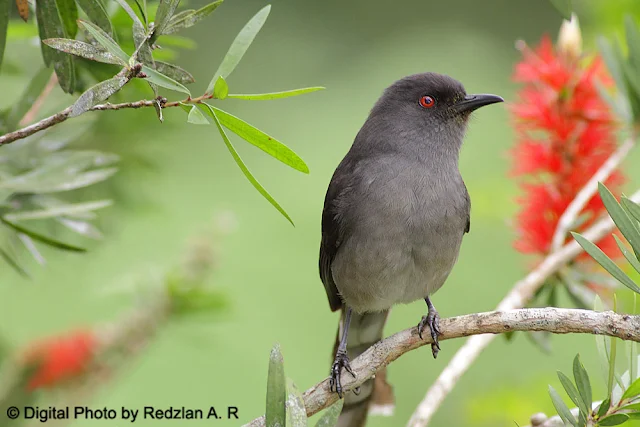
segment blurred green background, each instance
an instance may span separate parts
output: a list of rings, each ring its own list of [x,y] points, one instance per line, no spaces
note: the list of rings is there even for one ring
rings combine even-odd
[[[214,126],[187,126],[182,110],[166,111],[166,122],[160,126],[152,109],[99,113],[99,123],[85,144],[123,155],[120,173],[98,190],[115,198],[115,206],[102,213],[101,226],[107,237],[84,256],[51,253],[47,267],[31,267],[35,279],[25,282],[3,264],[0,273],[0,332],[14,345],[83,325],[91,325],[116,319],[136,304],[136,285],[179,261],[189,238],[214,221],[235,222],[234,231],[216,239],[217,267],[211,283],[228,295],[230,309],[212,318],[193,318],[169,324],[146,351],[99,394],[89,407],[187,406],[192,408],[238,406],[242,424],[263,413],[268,356],[274,342],[282,343],[286,373],[304,390],[328,375],[338,316],[330,311],[317,271],[321,208],[329,179],[381,91],[399,77],[427,70],[446,73],[462,81],[469,92],[497,93],[512,101],[517,86],[510,80],[514,63],[520,59],[513,42],[521,38],[534,46],[545,32],[555,37],[562,19],[547,1],[513,0],[475,1],[399,0],[395,2],[278,0],[274,2],[270,18],[234,74],[228,80],[231,92],[253,93],[322,85],[328,90],[285,100],[251,102],[236,100],[217,101],[222,106],[291,146],[309,163],[310,176],[299,174],[235,138],[247,165],[295,220],[295,229],[252,188],[229,156]],[[459,164],[472,198],[472,231],[465,239],[459,261],[447,283],[433,298],[442,317],[491,310],[533,262],[512,249],[517,187],[507,174],[510,162],[506,154],[515,141],[506,105],[480,110],[471,124]],[[569,371],[574,353],[580,352],[600,396],[604,387],[592,336],[563,336],[553,338],[554,354],[546,356],[521,335],[512,344],[499,337],[458,384],[432,422],[433,427],[525,425],[534,412],[555,413],[547,393],[547,383],[558,387],[555,370]],[[227,0],[210,18],[187,32],[199,46],[181,54],[178,63],[197,77],[191,93],[201,93],[240,27],[266,2],[255,0]],[[403,426],[429,386],[465,340],[444,341],[439,358],[433,361],[428,347],[411,352],[390,366],[389,375],[398,399],[393,418],[371,418],[369,426]],[[576,1],[587,47],[593,48],[596,35],[618,33],[624,13],[640,14],[638,1]],[[422,303],[394,308],[387,329],[387,334],[415,325],[426,309]],[[0,81],[3,105],[13,102],[28,80],[5,74]],[[31,43],[23,49],[9,48],[6,56],[39,67],[38,47]],[[179,425],[185,422],[142,420],[136,426]],[[634,171],[628,185],[630,191],[640,185],[640,171]],[[82,426],[104,425],[105,421],[77,422]],[[187,422],[189,426],[212,425],[204,420]],[[219,420],[215,425],[240,425],[237,421]],[[640,161],[637,151],[626,165]],[[205,3],[192,0],[191,8]]]

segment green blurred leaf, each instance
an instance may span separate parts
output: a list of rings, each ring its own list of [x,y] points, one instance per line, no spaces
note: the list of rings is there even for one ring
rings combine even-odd
[[[75,252],[86,252],[85,248],[82,248],[64,243],[51,238],[32,231],[10,221],[3,217],[0,217],[0,222],[10,228],[19,233],[25,234],[34,240],[53,247],[64,250]]]
[[[127,2],[126,0],[115,0],[125,11],[135,24],[143,28],[144,30],[144,25],[140,19],[135,12]]]
[[[610,398],[606,398],[599,406],[597,414],[598,418],[601,418],[606,414],[610,407]]]
[[[160,61],[155,61],[156,70],[161,73],[169,77],[182,84],[190,84],[195,82],[194,77],[188,72],[180,67],[176,65]]]
[[[68,37],[72,39],[76,36],[78,29],[77,21],[78,19],[78,12],[75,0],[55,0],[57,4],[59,13],[65,29],[65,33]]]
[[[102,233],[94,226],[90,223],[86,221],[79,220],[67,218],[56,218],[56,221],[65,227],[72,231],[85,237],[94,239],[98,240],[103,238]]]
[[[637,221],[640,221],[640,205],[625,197],[621,198],[622,205],[627,212]]]
[[[622,399],[629,399],[634,397],[640,395],[640,379],[636,379],[636,380],[632,382],[630,386],[626,389],[622,396]],[[634,361],[630,363],[637,363],[637,361]]]
[[[230,98],[250,100],[269,100],[278,99],[296,96],[313,92],[325,89],[324,87],[307,87],[309,88],[304,88],[285,91],[268,93],[258,94],[229,94],[228,97]]]
[[[571,20],[572,8],[571,0],[550,0],[551,3],[565,20]]]
[[[640,289],[631,278],[627,275],[599,248],[594,244],[586,239],[581,235],[577,233],[571,232],[572,235],[575,239],[585,251],[614,277],[624,285],[635,292],[640,294]]]
[[[214,110],[220,121],[224,126],[248,142],[264,151],[266,153],[294,169],[304,173],[309,173],[308,165],[291,149],[277,140],[239,118],[215,107],[210,107]]]
[[[315,425],[315,427],[333,427],[337,425],[338,418],[343,408],[344,400],[340,399],[326,409],[322,416]]]
[[[0,66],[2,63],[3,57],[6,44],[7,37],[8,25],[10,16],[12,1],[10,0],[0,0]]]
[[[304,401],[302,394],[291,379],[287,377],[287,389],[288,395],[286,407],[287,408],[286,421],[286,427],[307,427],[308,425],[306,411]]]
[[[159,4],[154,21],[154,27],[153,32],[151,35],[150,42],[151,44],[155,42],[159,36],[163,34],[170,20],[173,16],[177,7],[181,0],[160,0]]]
[[[618,90],[622,93],[624,98],[626,98],[627,90],[621,63],[624,60],[618,43],[611,44],[605,37],[601,36],[598,39],[598,44],[599,48],[608,70],[615,82]]]
[[[634,404],[624,405],[621,408],[621,409],[639,411],[640,409],[640,403],[632,403]]]
[[[244,163],[227,136],[221,124],[213,107],[205,103],[205,110],[212,118],[217,126],[222,138],[230,153],[245,176],[258,192],[288,220],[293,225],[295,224],[286,212],[275,200],[268,192],[256,179],[251,173]]]
[[[217,0],[197,10],[193,10],[185,11],[175,15],[172,17],[163,34],[172,34],[186,28],[188,28],[194,25],[212,13],[224,0]]]
[[[188,315],[220,312],[227,304],[225,297],[222,293],[210,290],[200,287],[184,287],[184,279],[179,278],[168,284],[172,312],[177,315]]]
[[[267,388],[265,420],[266,427],[285,427],[286,423],[286,409],[285,405],[286,399],[286,383],[284,369],[284,363],[279,344],[275,344],[271,352],[268,371]]]
[[[162,87],[172,90],[184,93],[190,96],[190,91],[184,86],[178,82],[167,76],[147,66],[143,66],[142,70],[147,76],[147,80]]]
[[[51,69],[46,67],[42,67],[31,80],[26,90],[12,106],[6,119],[6,124],[7,130],[12,131],[17,129],[19,123],[45,88],[51,76]]]
[[[614,234],[613,236],[620,250],[629,263],[640,273],[640,261],[630,252],[622,241]]]
[[[197,106],[193,105],[192,105],[190,110],[188,116],[187,122],[190,123],[200,125],[207,125],[211,124],[209,122]]]
[[[99,49],[92,45],[81,41],[68,39],[52,38],[50,39],[42,40],[47,45],[56,50],[88,59],[94,61],[122,66],[126,66],[126,62],[109,52],[108,51]]]
[[[577,421],[571,413],[569,409],[565,403],[554,388],[549,384],[549,394],[552,400],[552,402],[558,414],[564,423],[570,424],[575,427],[579,427]]]
[[[36,0],[36,13],[40,39],[43,40],[51,38],[69,38],[70,36],[66,34],[56,0]],[[42,54],[46,65],[49,66],[53,63],[60,87],[67,93],[73,93],[75,86],[75,71],[72,57],[49,47],[42,43],[41,46]]]
[[[557,375],[559,380],[567,394],[574,404],[579,408],[580,412],[587,413],[587,408],[586,404],[578,391],[570,379],[564,374],[560,371],[557,371]]]
[[[580,395],[581,399],[584,403],[585,408],[584,409],[585,414],[589,414],[591,410],[592,404],[592,391],[589,377],[587,372],[580,360],[579,354],[577,354],[573,362],[573,373],[575,381],[576,386]]]
[[[27,250],[38,264],[45,265],[46,261],[36,246],[33,240],[28,236],[22,233],[16,233],[19,239]]]
[[[147,5],[146,0],[134,0],[143,18],[145,24],[148,25],[147,10]]]
[[[82,9],[93,23],[94,23],[106,33],[112,35],[116,34],[108,14],[105,8],[102,0],[76,0],[77,3]]]
[[[621,232],[630,244],[636,253],[640,253],[640,231],[637,226],[631,219],[620,205],[608,188],[601,183],[599,183],[599,190],[600,196],[609,214]]]
[[[209,84],[206,93],[212,93],[214,86],[217,81],[219,76],[226,78],[231,74],[242,58],[265,22],[270,12],[271,6],[267,5],[256,14],[245,26],[236,37],[215,74]]]
[[[599,426],[614,426],[622,424],[627,421],[629,420],[629,416],[625,414],[614,414],[607,417],[601,419],[598,423]]]
[[[216,98],[221,100],[226,98],[228,94],[229,89],[227,84],[223,76],[219,76],[214,86],[214,90],[213,93],[215,97]]]
[[[118,91],[130,80],[128,76],[117,76],[111,79],[103,81],[93,86],[83,93],[73,105],[70,117],[75,117],[87,111],[96,105],[104,101]]]
[[[20,275],[25,278],[29,278],[30,277],[26,270],[21,267],[13,258],[8,252],[1,247],[0,248],[0,258],[1,258],[8,264]]]
[[[128,63],[129,57],[111,37],[99,27],[92,23],[87,21],[79,20],[78,23],[102,46],[109,52],[119,58],[126,63]]]
[[[36,220],[62,216],[70,216],[105,208],[112,205],[112,200],[100,200],[98,201],[79,203],[75,203],[53,207],[46,209],[12,212],[4,216],[7,220],[14,221]]]
[[[640,73],[640,32],[632,16],[626,14],[624,21],[627,44],[629,51],[629,61],[635,68],[637,73]]]

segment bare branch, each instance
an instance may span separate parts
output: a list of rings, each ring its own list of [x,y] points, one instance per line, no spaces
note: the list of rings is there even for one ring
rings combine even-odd
[[[497,334],[514,331],[545,331],[558,334],[575,333],[600,334],[640,342],[640,316],[623,315],[612,312],[597,312],[589,310],[548,308],[534,308],[504,311],[498,311],[465,315],[441,320],[442,340],[485,334]],[[375,344],[352,362],[351,366],[356,375],[356,379],[346,375],[342,377],[345,388],[349,390],[359,386],[381,369],[407,352],[433,342],[428,333],[425,340],[420,339],[415,327],[397,333]],[[308,389],[304,394],[304,402],[308,417],[329,406],[338,399],[337,394],[329,391],[329,378]],[[253,420],[244,427],[264,426],[264,417]]]

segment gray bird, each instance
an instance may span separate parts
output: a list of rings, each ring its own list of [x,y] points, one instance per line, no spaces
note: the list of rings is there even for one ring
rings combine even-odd
[[[480,107],[504,100],[496,95],[467,95],[463,85],[451,77],[434,73],[424,73],[405,77],[386,89],[371,111],[348,153],[336,169],[327,191],[322,217],[322,233],[319,261],[320,274],[332,311],[342,310],[331,374],[331,388],[342,397],[344,390],[341,383],[342,368],[353,375],[349,361],[381,338],[388,311],[394,305],[424,299],[429,311],[417,325],[420,338],[428,326],[433,339],[432,350],[434,358],[438,354],[439,316],[429,297],[444,284],[457,260],[463,235],[470,231],[470,198],[458,168],[459,154],[470,113]],[[364,382],[358,394],[348,393],[339,426],[364,426],[369,401],[386,404],[392,397],[384,372],[379,372],[375,380]]]

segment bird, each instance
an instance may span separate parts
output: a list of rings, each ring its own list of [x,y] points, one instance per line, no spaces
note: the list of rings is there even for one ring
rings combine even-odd
[[[417,326],[420,338],[428,328],[432,341],[432,354],[435,359],[440,349],[438,338],[440,334],[439,315],[430,297],[443,285],[457,261],[464,234],[470,231],[471,199],[459,170],[459,155],[471,113],[480,107],[504,101],[500,96],[489,94],[467,94],[463,84],[448,75],[426,72],[405,77],[387,87],[371,110],[348,152],[336,168],[328,187],[322,212],[319,269],[331,310],[342,310],[330,374],[330,390],[342,397],[345,393],[342,383],[343,370],[355,377],[349,362],[383,337],[383,330],[390,307],[424,299],[428,313],[422,317]],[[364,426],[370,402],[389,404],[393,398],[384,370],[347,395],[338,425],[342,427]]]

